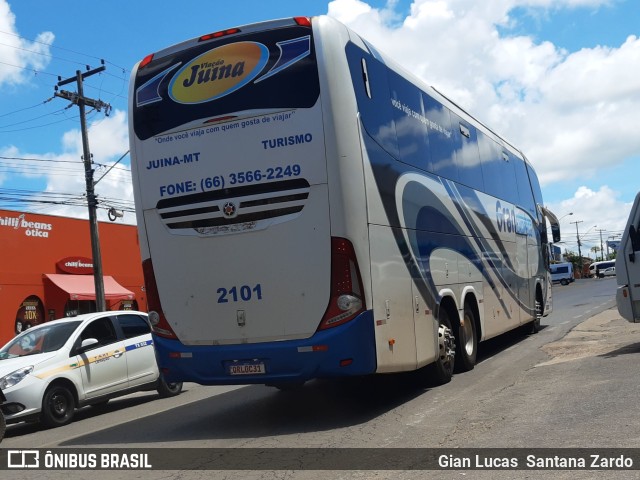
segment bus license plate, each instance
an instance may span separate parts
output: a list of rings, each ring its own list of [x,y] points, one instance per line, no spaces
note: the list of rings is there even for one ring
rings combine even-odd
[[[232,363],[228,365],[228,373],[231,375],[249,375],[264,374],[266,373],[265,366],[263,362],[245,362],[241,363],[240,362],[236,363]]]

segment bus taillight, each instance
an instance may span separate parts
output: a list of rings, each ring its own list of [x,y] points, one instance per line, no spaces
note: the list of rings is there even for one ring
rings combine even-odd
[[[297,25],[307,27],[311,27],[311,19],[308,17],[294,17],[294,21],[295,21]]]
[[[150,54],[143,58],[144,59],[140,62],[139,69],[143,68],[149,64],[153,60],[154,54]]]
[[[365,309],[361,277],[353,246],[350,241],[343,238],[332,237],[331,242],[331,294],[329,304],[319,327],[320,330],[343,324],[351,320]]]
[[[198,41],[201,42],[219,38],[230,35],[235,34],[240,32],[240,29],[236,28],[230,28],[232,29],[228,29],[208,34],[199,37]]]
[[[153,333],[160,336],[171,339],[177,339],[162,310],[155,277],[153,266],[151,259],[147,259],[142,262],[143,272],[147,295],[147,301],[149,312],[149,320]]]

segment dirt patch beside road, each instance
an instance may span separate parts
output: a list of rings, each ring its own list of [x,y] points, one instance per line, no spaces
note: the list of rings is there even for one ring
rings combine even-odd
[[[594,316],[579,324],[560,340],[543,346],[542,350],[551,357],[548,361],[541,363],[535,366],[544,366],[596,356],[605,355],[625,347],[636,345],[640,353],[640,324],[631,323],[621,318],[616,308],[613,308]]]

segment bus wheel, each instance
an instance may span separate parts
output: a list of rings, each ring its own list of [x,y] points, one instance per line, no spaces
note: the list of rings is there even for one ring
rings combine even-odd
[[[476,363],[477,352],[478,344],[476,328],[475,315],[473,309],[465,302],[463,318],[458,328],[456,338],[456,353],[455,370],[459,372],[465,372],[473,369]]]
[[[429,372],[433,380],[439,385],[448,383],[452,377],[454,368],[456,347],[455,340],[447,310],[441,307],[439,311],[438,342],[438,351],[436,361],[430,367]]]
[[[535,334],[540,330],[540,326],[543,312],[543,307],[542,300],[538,294],[535,303],[535,318],[531,324],[531,333]]]

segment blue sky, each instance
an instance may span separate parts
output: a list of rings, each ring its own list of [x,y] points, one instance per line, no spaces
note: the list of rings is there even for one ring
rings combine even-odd
[[[105,59],[107,71],[86,80],[85,95],[109,103],[113,109],[108,118],[101,112],[89,113],[91,151],[98,166],[97,179],[128,150],[126,119],[129,74],[134,64],[147,54],[186,39],[233,26],[287,16],[329,14],[341,20],[401,64],[436,87],[522,149],[540,175],[546,204],[564,220],[565,248],[576,251],[576,220],[584,243],[598,245],[601,229],[605,239],[621,232],[634,195],[640,188],[640,136],[636,130],[640,108],[640,4],[637,0],[383,0],[287,1],[241,0],[234,2],[183,1],[180,5],[145,0],[59,3],[36,0],[0,0],[0,207],[86,217],[86,208],[56,203],[81,205],[84,183],[77,107],[68,108],[69,101],[52,97],[58,75],[66,79],[87,65],[94,69]],[[104,206],[133,208],[128,155],[96,185]],[[38,192],[48,192],[46,200],[54,203],[20,203]],[[134,223],[134,214],[127,212],[123,221]],[[62,88],[75,91],[74,84]]]

